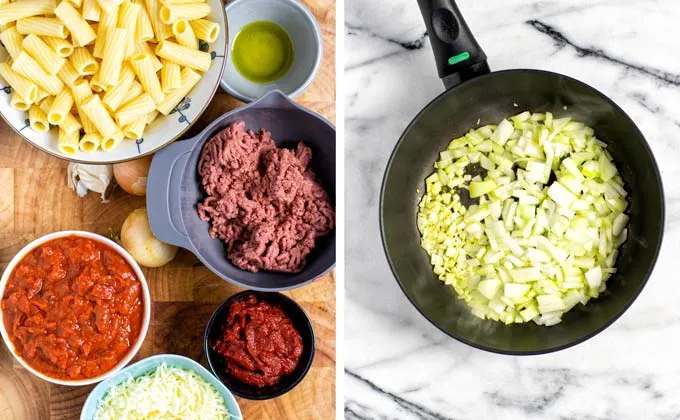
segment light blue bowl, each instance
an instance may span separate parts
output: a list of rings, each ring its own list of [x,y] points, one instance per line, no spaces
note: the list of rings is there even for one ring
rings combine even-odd
[[[234,66],[231,51],[227,55],[226,67],[220,83],[222,88],[236,98],[246,103],[256,100],[268,92],[276,90],[280,90],[290,97],[295,98],[301,94],[312,82],[320,67],[323,54],[323,36],[322,31],[312,12],[300,0],[230,0],[226,6],[226,10],[228,21],[228,38],[230,42],[229,52],[237,35],[245,25],[257,21],[270,21],[276,23],[287,31],[290,36],[294,46],[294,59],[291,69],[280,79],[274,82],[266,84],[254,83],[244,78]]]
[[[227,387],[214,377],[211,373],[198,363],[193,360],[182,356],[169,354],[152,356],[137,362],[125,368],[113,376],[97,385],[90,393],[83,407],[80,420],[93,420],[99,400],[104,397],[110,388],[132,377],[137,377],[152,371],[164,362],[169,366],[176,367],[192,371],[196,373],[215,387],[223,398],[229,413],[233,415],[235,419],[242,419],[242,414],[238,405],[234,397]]]

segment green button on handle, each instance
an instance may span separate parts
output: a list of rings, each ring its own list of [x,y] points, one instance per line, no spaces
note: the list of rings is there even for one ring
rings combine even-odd
[[[448,64],[450,65],[454,65],[469,59],[471,56],[469,52],[463,52],[461,53],[456,55],[449,58],[448,60]]]

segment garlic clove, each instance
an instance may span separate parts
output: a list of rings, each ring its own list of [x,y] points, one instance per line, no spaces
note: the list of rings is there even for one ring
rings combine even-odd
[[[74,163],[70,163],[68,167],[67,178],[68,186],[80,197],[84,197],[90,190],[101,194],[102,201],[106,203],[113,187],[113,172],[112,165],[95,165]]]

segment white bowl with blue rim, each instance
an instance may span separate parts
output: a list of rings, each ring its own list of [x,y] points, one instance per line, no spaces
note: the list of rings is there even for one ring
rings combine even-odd
[[[213,386],[223,398],[227,409],[231,415],[230,420],[242,420],[242,414],[235,398],[226,386],[201,365],[193,360],[183,356],[170,354],[163,354],[149,357],[137,362],[122,370],[113,376],[97,385],[90,393],[85,403],[81,412],[80,420],[93,420],[95,416],[99,403],[106,395],[111,388],[124,382],[131,378],[135,378],[152,372],[159,366],[164,363],[168,366],[182,369],[194,372]]]
[[[228,54],[225,71],[221,83],[222,88],[231,95],[244,102],[250,102],[262,97],[265,93],[275,90],[279,90],[292,98],[299,96],[313,81],[320,67],[323,54],[323,38],[321,29],[312,12],[298,0],[231,0],[226,7],[226,11],[229,21],[229,29],[230,51],[237,36],[244,26],[257,21],[270,21],[282,27],[290,36],[294,49],[294,60],[290,69],[283,77],[274,82],[266,84],[252,82],[241,75],[235,66],[231,59],[232,54]]]
[[[54,126],[48,133],[39,133],[31,129],[28,123],[28,112],[16,110],[10,106],[11,90],[5,80],[0,77],[0,115],[22,138],[38,148],[54,156],[71,161],[82,163],[103,164],[120,162],[134,159],[154,153],[181,137],[206,109],[213,97],[220,83],[228,51],[227,22],[223,2],[219,0],[207,0],[211,7],[211,14],[204,18],[216,22],[220,25],[220,34],[214,43],[206,44],[201,41],[201,50],[212,53],[213,63],[208,71],[204,73],[202,78],[192,90],[168,116],[161,115],[144,130],[143,138],[136,140],[125,140],[118,148],[107,152],[100,150],[89,152],[78,151],[70,156],[59,151],[57,147],[58,129]],[[0,62],[6,62],[9,54],[0,43]]]

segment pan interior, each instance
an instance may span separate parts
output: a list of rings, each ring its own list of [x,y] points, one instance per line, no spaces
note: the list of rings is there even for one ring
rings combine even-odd
[[[411,123],[396,146],[387,168],[383,185],[380,215],[384,246],[393,272],[404,292],[421,313],[446,333],[467,343],[491,351],[515,354],[533,354],[560,349],[587,339],[609,325],[626,310],[642,289],[654,265],[661,241],[664,215],[662,186],[656,163],[642,134],[624,112],[609,99],[591,87],[568,77],[553,73],[529,70],[511,70],[489,74],[468,82],[441,95],[429,104]],[[445,285],[434,275],[426,253],[420,246],[420,236],[416,226],[417,206],[424,192],[424,178],[433,172],[433,164],[451,139],[464,135],[470,128],[497,123],[502,119],[526,110],[533,112],[552,112],[556,118],[569,116],[594,128],[596,136],[607,144],[629,192],[629,239],[622,247],[616,266],[619,271],[608,280],[607,291],[584,306],[579,304],[564,316],[562,323],[552,327],[544,327],[531,323],[506,326],[494,321],[482,320],[472,315],[464,301],[457,298],[453,289]]]

